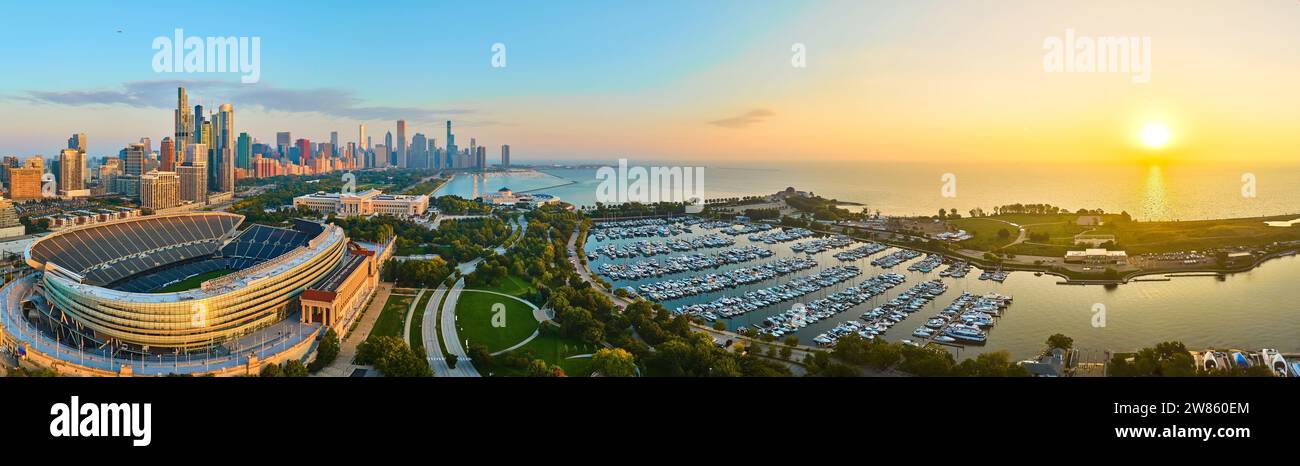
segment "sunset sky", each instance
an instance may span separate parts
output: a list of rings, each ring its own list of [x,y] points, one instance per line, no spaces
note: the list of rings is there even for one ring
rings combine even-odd
[[[377,143],[399,118],[443,144],[442,121],[453,119],[463,146],[472,137],[491,148],[510,143],[515,160],[692,159],[725,162],[800,160],[1044,161],[1177,160],[1295,160],[1300,151],[1300,2],[1292,0],[1223,1],[686,1],[412,2],[395,5],[305,2],[161,2],[129,11],[101,1],[55,7],[38,3],[10,4],[0,42],[7,70],[0,74],[0,155],[55,155],[72,132],[87,132],[92,156],[108,155],[143,136],[158,141],[172,133],[176,84],[188,86],[192,105],[234,104],[237,129],[272,143],[278,130],[320,141],[339,130],[342,141],[354,141],[361,122]],[[153,38],[172,35],[177,27],[192,36],[260,36],[261,81],[241,85],[237,74],[162,74],[152,71]],[[1045,73],[1043,40],[1064,36],[1068,27],[1080,36],[1135,36],[1151,38],[1151,81],[1140,85],[1123,73]],[[1153,121],[1169,128],[1170,145],[1156,151],[1140,144],[1139,131]],[[507,45],[507,67],[491,68],[493,42]],[[790,66],[795,42],[806,45],[806,68]]]

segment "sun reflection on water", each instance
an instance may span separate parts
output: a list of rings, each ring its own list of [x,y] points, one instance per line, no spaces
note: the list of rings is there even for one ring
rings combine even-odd
[[[1151,165],[1148,170],[1141,202],[1142,210],[1142,218],[1151,219],[1169,219],[1169,202],[1166,183],[1162,169],[1159,165]]]

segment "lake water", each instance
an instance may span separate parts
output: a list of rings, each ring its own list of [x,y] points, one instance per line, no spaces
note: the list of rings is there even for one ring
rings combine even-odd
[[[1295,287],[1300,281],[1300,258],[1293,256],[1272,260],[1251,271],[1225,277],[1182,277],[1164,282],[1135,282],[1116,287],[1058,285],[1059,278],[1047,275],[1037,277],[1028,272],[1013,272],[1004,283],[978,280],[979,268],[963,279],[943,277],[950,290],[887,332],[885,338],[891,341],[911,338],[910,333],[953,301],[963,291],[981,294],[992,291],[1016,298],[989,333],[988,345],[963,347],[958,356],[963,358],[989,351],[1008,350],[1017,360],[1032,357],[1042,350],[1046,337],[1059,332],[1074,338],[1076,347],[1096,355],[1106,350],[1129,351],[1167,340],[1183,341],[1192,350],[1229,347],[1246,349],[1275,348],[1285,352],[1300,351],[1300,308]],[[853,263],[862,269],[862,276],[797,299],[805,304],[884,272],[905,274],[907,282],[845,312],[806,327],[797,334],[803,344],[811,344],[812,338],[889,300],[921,281],[937,278],[945,266],[928,273],[906,271],[907,264],[922,260],[924,256],[888,269],[871,266],[870,261],[895,250],[890,249],[858,261],[842,262],[832,256],[845,248],[814,254],[819,266],[802,272],[724,291],[664,302],[669,309],[784,283],[802,275],[810,275],[830,266]],[[753,244],[774,251],[776,257],[715,269],[721,271],[798,255],[788,247],[794,243],[767,244],[750,241],[745,235],[737,236],[735,248]],[[788,310],[795,301],[788,301],[727,320],[730,329],[758,323],[768,316]],[[615,286],[631,286],[673,278],[684,278],[690,273],[640,280],[614,282]],[[636,239],[598,241],[588,237],[588,247],[635,243]],[[1093,318],[1096,303],[1105,307],[1105,326],[1095,328]],[[589,264],[594,272],[601,264],[612,260],[603,256]],[[611,259],[616,263],[632,263],[646,258]],[[696,227],[695,235],[709,233]],[[707,249],[694,252],[709,253],[719,249]],[[661,263],[668,256],[656,256]]]
[[[1100,208],[1115,213],[1126,211],[1139,220],[1186,220],[1292,214],[1300,212],[1300,166],[1252,166],[1248,164],[1177,164],[1045,165],[1025,164],[1007,165],[859,162],[836,163],[802,163],[785,166],[705,166],[705,197],[714,198],[769,194],[790,186],[829,198],[864,203],[869,210],[898,215],[934,215],[939,208],[955,208],[964,215],[976,206],[990,211],[993,206],[1017,203],[1047,203],[1072,210]],[[598,181],[595,168],[540,168],[535,172],[477,175],[462,174],[439,190],[439,194],[453,194],[468,198],[506,186],[518,191],[532,190],[557,196],[576,205],[594,205]],[[944,174],[955,175],[955,197],[943,197]]]

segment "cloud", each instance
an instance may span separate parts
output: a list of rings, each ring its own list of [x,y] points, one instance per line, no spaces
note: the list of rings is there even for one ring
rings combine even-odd
[[[316,113],[328,116],[358,120],[391,120],[406,119],[415,122],[431,122],[441,117],[474,114],[475,110],[456,108],[440,109],[419,107],[383,106],[366,106],[352,91],[337,89],[287,89],[265,84],[250,86],[233,82],[212,80],[196,81],[163,80],[159,81],[134,81],[123,83],[119,89],[55,91],[27,91],[13,98],[34,103],[74,106],[99,105],[124,105],[143,108],[175,108],[177,87],[186,87],[191,105],[201,104],[215,108],[219,103],[233,103],[237,109],[251,107],[277,112]]]
[[[751,125],[759,123],[774,115],[772,111],[765,109],[755,109],[740,115],[709,122],[709,124],[720,127],[732,129],[738,129],[745,128]]]

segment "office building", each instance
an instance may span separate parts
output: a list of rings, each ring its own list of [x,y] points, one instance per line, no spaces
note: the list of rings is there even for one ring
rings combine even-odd
[[[397,160],[396,165],[400,168],[406,168],[408,164],[408,142],[406,138],[406,120],[397,120]]]

